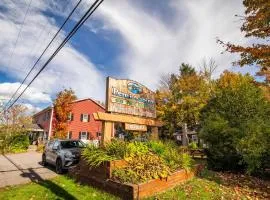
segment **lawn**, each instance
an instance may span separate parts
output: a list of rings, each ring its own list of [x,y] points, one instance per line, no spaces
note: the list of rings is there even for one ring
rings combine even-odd
[[[228,173],[218,173],[206,170],[204,170],[200,177],[196,177],[189,181],[180,185],[169,191],[148,198],[148,200],[164,200],[168,199],[175,200],[181,199],[192,200],[202,199],[206,200],[219,199],[270,199],[270,182],[245,175]],[[71,179],[65,176],[59,176],[59,177],[41,182],[0,189],[0,200],[18,200],[51,199],[67,199],[71,200],[80,199],[104,199],[113,200],[118,198],[107,193],[91,187],[78,184]]]
[[[59,176],[59,177],[49,180],[39,182],[35,183],[33,182],[28,184],[0,189],[0,199],[3,200],[46,200],[44,199],[71,200],[79,199],[81,200],[85,199],[89,200],[93,199],[94,200],[105,200],[109,199],[113,200],[118,198],[99,190],[92,187],[81,185],[75,182],[71,179],[65,176]]]

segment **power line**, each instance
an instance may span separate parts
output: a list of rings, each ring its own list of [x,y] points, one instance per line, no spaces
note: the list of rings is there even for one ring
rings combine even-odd
[[[54,52],[35,76],[25,88],[15,100],[6,110],[10,109],[18,100],[23,94],[26,90],[33,82],[38,76],[46,67],[57,54],[69,40],[77,31],[84,23],[95,11],[100,5],[104,0],[98,1],[100,0],[96,0],[92,5],[86,12],[83,16],[76,24],[73,28]]]
[[[9,66],[11,61],[14,54],[14,52],[17,46],[18,41],[20,37],[24,24],[30,8],[32,1],[33,0],[29,0],[29,2],[27,6],[27,9],[22,22],[21,26],[19,30],[19,32],[16,39],[14,46],[14,47],[11,51],[10,58],[9,56],[8,66]]]
[[[26,80],[36,66],[37,64],[45,53],[52,43],[59,33],[63,28],[64,26],[70,18],[74,12],[80,4],[82,0],[79,0],[75,7],[72,10],[66,19],[58,30],[53,37],[49,43],[43,51],[42,53],[34,64],[30,70],[27,74],[23,81],[22,81],[20,85],[10,99],[6,105],[7,107],[8,105],[12,100],[15,96],[19,90],[23,85]]]

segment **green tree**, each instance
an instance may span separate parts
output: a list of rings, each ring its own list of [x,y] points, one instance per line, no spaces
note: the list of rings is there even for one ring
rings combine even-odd
[[[177,128],[182,128],[183,136],[183,144],[187,146],[187,127],[192,128],[198,124],[199,120],[200,111],[204,106],[206,104],[210,94],[210,92],[207,81],[205,79],[202,75],[196,73],[194,68],[187,64],[181,64],[179,71],[179,75],[172,74],[166,78],[168,79],[162,81],[164,87],[159,88],[157,92],[157,106],[158,116],[165,122],[165,126],[169,133],[170,134],[174,133]],[[166,82],[166,84],[163,83]]]
[[[270,142],[269,138],[270,128],[270,121],[269,117],[270,111],[270,105],[263,94],[262,90],[257,86],[256,86],[252,77],[248,75],[235,74],[231,72],[224,72],[220,79],[218,80],[216,94],[202,111],[201,120],[201,126],[200,137],[209,144],[208,153],[208,162],[209,166],[218,169],[237,169],[247,167],[248,172],[255,172],[265,168],[269,163],[269,152]]]

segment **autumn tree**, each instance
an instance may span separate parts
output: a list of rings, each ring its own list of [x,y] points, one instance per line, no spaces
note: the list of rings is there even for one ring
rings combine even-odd
[[[270,47],[269,43],[270,29],[270,0],[244,0],[243,3],[246,9],[245,11],[245,15],[241,16],[244,21],[241,28],[241,32],[245,32],[245,38],[252,38],[253,44],[249,46],[243,46],[230,43],[223,42],[222,40],[218,39],[219,43],[226,47],[226,51],[233,53],[240,53],[240,60],[233,63],[236,65],[244,66],[245,65],[256,65],[262,67],[258,75],[266,75],[266,81],[270,84]]]
[[[55,137],[58,138],[66,138],[67,136],[68,116],[71,111],[72,108],[71,105],[72,102],[77,99],[77,98],[73,90],[71,89],[63,89],[65,90],[61,91],[57,94],[56,100],[55,98],[53,105],[54,105],[54,124],[53,122],[55,133]]]
[[[165,125],[170,134],[174,133],[176,129],[181,127],[183,134],[183,145],[187,145],[188,141],[187,134],[187,128],[194,128],[198,124],[199,120],[200,111],[204,106],[206,104],[210,94],[209,88],[206,81],[202,75],[196,73],[195,69],[191,66],[187,64],[182,64],[179,69],[179,75],[171,74],[169,79],[167,75],[167,82],[165,85],[163,79],[163,85],[166,87],[161,87],[157,92],[157,107],[158,115],[165,123]]]

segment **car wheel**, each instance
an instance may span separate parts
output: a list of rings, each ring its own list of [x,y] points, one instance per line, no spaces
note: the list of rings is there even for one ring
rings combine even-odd
[[[61,159],[58,158],[56,162],[56,173],[58,174],[62,174],[63,172],[62,163]]]
[[[46,155],[44,153],[42,156],[42,163],[40,163],[44,166],[48,165],[47,164],[46,159]]]

